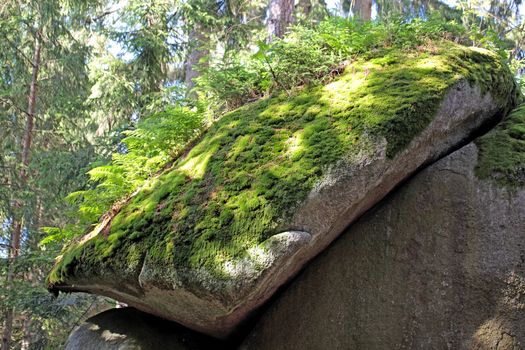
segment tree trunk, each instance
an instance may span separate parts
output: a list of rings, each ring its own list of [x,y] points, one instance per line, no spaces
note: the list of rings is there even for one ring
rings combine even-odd
[[[13,228],[11,232],[10,240],[9,253],[9,266],[7,274],[7,281],[6,285],[9,290],[13,283],[15,273],[14,268],[15,261],[19,254],[20,247],[21,231],[21,225],[20,220],[15,220],[13,223]],[[2,350],[9,350],[10,346],[14,316],[14,311],[12,307],[7,307],[5,312],[4,319],[4,327],[2,337]],[[18,212],[18,207],[14,209]]]
[[[23,350],[29,350],[31,344],[33,339],[32,328],[32,324],[30,317],[26,315],[23,320],[23,338],[21,342],[21,346],[20,349]]]
[[[276,37],[278,38],[282,38],[286,32],[287,29],[293,18],[294,0],[271,0],[269,5],[268,14],[267,27],[268,29],[269,41]]]
[[[22,167],[19,172],[20,180],[20,188],[24,189],[27,183],[29,160],[34,124],[34,120],[36,108],[37,84],[41,61],[41,32],[37,31],[35,39],[34,57],[32,67],[32,76],[29,88],[28,104],[26,113],[27,117],[22,146],[22,154],[21,159],[22,163]],[[19,212],[22,205],[18,200],[14,203],[15,209],[15,214],[13,220],[13,228],[10,239],[9,256],[9,267],[7,277],[7,288],[11,288],[14,278],[15,273],[14,268],[15,262],[20,253],[20,247],[22,228],[22,216]],[[8,308],[5,315],[4,330],[2,340],[2,350],[9,350],[11,340],[14,314],[13,308]]]
[[[30,86],[28,101],[27,116],[22,149],[22,161],[23,167],[21,171],[21,178],[23,185],[27,182],[27,168],[29,164],[29,157],[34,126],[34,121],[36,105],[37,87],[38,76],[40,68],[41,44],[40,32],[38,31],[36,35],[34,59],[32,70],[32,76]]]
[[[13,317],[14,315],[13,311],[10,307],[5,313],[4,330],[2,340],[2,350],[9,350],[9,348],[12,332]]]
[[[352,11],[354,15],[355,16],[359,17],[361,20],[366,21],[371,21],[372,0],[354,0],[352,3]]]
[[[189,41],[190,49],[185,66],[185,84],[188,92],[188,96],[191,96],[191,90],[195,85],[195,79],[201,75],[200,70],[208,65],[206,62],[202,62],[205,57],[209,55],[210,52],[208,47],[209,43],[209,38],[204,31],[196,25],[190,32],[188,37]]]

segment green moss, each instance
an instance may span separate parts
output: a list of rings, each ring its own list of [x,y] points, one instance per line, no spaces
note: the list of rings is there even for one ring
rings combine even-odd
[[[489,179],[501,185],[511,187],[521,187],[525,186],[525,104],[517,108],[502,121],[498,126],[482,137],[479,138],[475,141],[479,149],[479,155],[476,170],[476,175],[480,178],[485,179]]]
[[[185,158],[178,161],[172,168],[150,182],[120,210],[111,223],[108,236],[99,235],[82,245],[78,244],[69,247],[50,275],[49,282],[58,284],[75,274],[99,273],[109,266],[117,272],[137,262],[146,254],[160,265],[197,268],[203,267],[218,276],[223,276],[224,262],[242,257],[250,249],[285,227],[296,207],[306,196],[330,165],[367,147],[369,137],[382,136],[388,141],[387,156],[393,157],[430,123],[441,101],[451,86],[464,79],[480,86],[484,92],[490,91],[498,100],[503,111],[516,93],[511,73],[495,55],[487,51],[471,49],[448,43],[424,52],[389,51],[368,61],[358,60],[348,67],[343,75],[330,84],[301,91],[290,97],[283,95],[244,106],[225,116],[215,124]],[[516,127],[512,131],[522,135],[522,128]]]

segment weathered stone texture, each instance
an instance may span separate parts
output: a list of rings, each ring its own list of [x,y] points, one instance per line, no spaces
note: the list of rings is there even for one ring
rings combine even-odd
[[[242,345],[242,349],[519,349],[525,348],[525,189],[508,189],[477,178],[474,174],[477,156],[477,146],[470,144],[419,173],[354,224],[328,249],[315,259],[271,305]]]

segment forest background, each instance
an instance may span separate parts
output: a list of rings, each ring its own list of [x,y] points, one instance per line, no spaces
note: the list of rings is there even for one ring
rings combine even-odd
[[[63,246],[89,230],[112,206],[142,185],[146,179],[166,167],[221,115],[246,103],[277,94],[292,94],[303,86],[323,83],[337,75],[353,57],[389,46],[414,47],[442,38],[494,50],[507,60],[523,89],[525,28],[521,0],[414,0],[250,0],[15,0],[5,0],[0,3],[0,313],[1,349],[60,349],[73,328],[87,317],[103,309],[115,306],[115,301],[81,293],[54,297],[46,291],[45,277]]]

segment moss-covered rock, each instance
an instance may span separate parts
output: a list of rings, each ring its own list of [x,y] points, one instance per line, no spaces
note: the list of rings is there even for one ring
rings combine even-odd
[[[503,185],[512,187],[525,186],[525,104],[515,109],[505,120],[487,134],[475,141],[477,145],[480,153],[476,173],[480,178],[489,179]]]
[[[497,56],[487,51],[447,43],[413,51],[390,50],[373,59],[353,61],[338,79],[329,84],[297,92],[292,96],[279,96],[247,105],[225,116],[212,127],[189,153],[161,175],[152,179],[113,215],[109,216],[90,234],[66,249],[49,276],[50,288],[58,290],[81,290],[104,294],[123,300],[143,310],[176,320],[192,328],[218,336],[225,336],[252,310],[266,299],[307,261],[329,244],[345,227],[421,166],[436,159],[464,142],[484,124],[493,123],[513,106],[518,96],[512,74]]]

